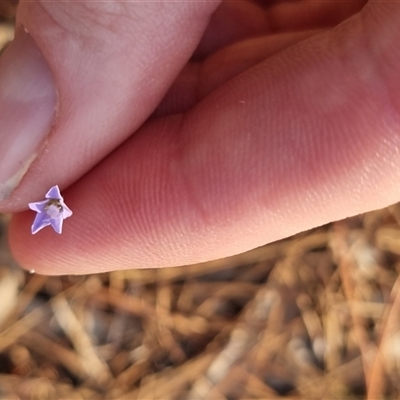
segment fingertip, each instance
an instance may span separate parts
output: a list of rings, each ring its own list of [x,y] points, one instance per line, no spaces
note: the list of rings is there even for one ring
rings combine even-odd
[[[3,96],[11,103],[9,107],[0,107],[0,211],[5,212],[22,211],[33,196],[40,195],[56,182],[62,187],[68,186],[79,179],[138,129],[154,110],[177,75],[193,52],[212,14],[219,2],[212,0],[204,2],[168,2],[156,11],[154,2],[75,2],[73,7],[64,2],[32,1],[19,3],[17,23],[27,29],[20,29],[27,45],[17,39],[2,56],[19,55],[20,62],[8,62],[7,69],[0,63],[0,104]],[[17,43],[21,44],[18,51],[12,51]],[[4,167],[5,160],[13,165]],[[1,82],[1,75],[5,70],[6,74]]]

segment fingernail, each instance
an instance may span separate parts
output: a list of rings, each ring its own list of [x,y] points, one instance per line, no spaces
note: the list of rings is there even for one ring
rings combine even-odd
[[[15,38],[0,57],[0,202],[8,197],[19,183],[31,164],[37,156],[40,149],[50,131],[53,123],[57,98],[54,80],[51,72],[44,58],[30,34],[23,29],[18,29]]]

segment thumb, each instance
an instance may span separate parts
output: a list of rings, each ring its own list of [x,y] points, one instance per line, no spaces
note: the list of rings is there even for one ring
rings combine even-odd
[[[0,60],[0,211],[17,211],[25,208],[28,201],[43,194],[53,184],[67,186],[80,177],[137,129],[154,109],[179,71],[195,49],[212,13],[218,4],[218,1],[196,2],[92,2],[88,1],[66,2],[29,1],[21,3],[18,10],[16,38],[5,51]]]

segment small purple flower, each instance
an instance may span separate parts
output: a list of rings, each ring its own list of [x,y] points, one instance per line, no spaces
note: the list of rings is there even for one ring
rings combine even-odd
[[[45,196],[46,200],[42,201],[29,203],[28,205],[30,209],[37,212],[35,219],[31,228],[32,234],[35,234],[43,228],[47,226],[51,225],[57,233],[61,234],[62,230],[63,220],[69,217],[74,213],[66,206],[60,192],[58,185],[56,185],[49,190]]]

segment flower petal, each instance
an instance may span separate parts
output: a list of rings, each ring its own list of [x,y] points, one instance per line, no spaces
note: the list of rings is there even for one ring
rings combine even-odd
[[[66,205],[64,202],[60,202],[62,206],[63,210],[62,215],[64,219],[70,217],[73,213]]]
[[[33,234],[35,234],[45,227],[50,225],[50,221],[46,214],[42,213],[38,213],[36,216],[31,228],[32,235]]]
[[[60,217],[55,218],[51,218],[49,222],[50,222],[51,225],[58,234],[61,234],[62,232],[63,219],[61,215],[60,216]]]
[[[56,199],[63,200],[62,196],[61,195],[60,190],[58,186],[59,185],[55,185],[46,193],[45,197],[49,199]]]
[[[43,200],[45,201],[35,202],[29,203],[28,206],[30,209],[39,213],[44,212],[44,206],[46,205],[48,201],[47,200]]]

